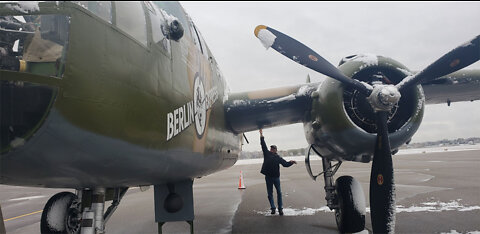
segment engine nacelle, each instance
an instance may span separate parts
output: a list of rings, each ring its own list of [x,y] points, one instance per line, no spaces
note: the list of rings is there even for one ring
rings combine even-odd
[[[327,77],[321,84],[316,91],[312,93],[313,101],[310,121],[304,122],[305,135],[309,144],[313,144],[316,150],[324,157],[331,159],[340,158],[344,160],[369,162],[372,158],[376,135],[375,114],[365,96],[352,88],[346,87],[338,81]],[[422,89],[419,85],[414,88],[404,91],[399,102],[390,112],[388,122],[388,128],[391,147],[394,151],[411,139],[419,127],[423,118],[425,98]],[[338,68],[347,76],[370,84],[374,81],[381,81],[387,84],[396,84],[411,73],[407,68],[395,60],[385,57],[373,55],[356,55],[343,58]]]

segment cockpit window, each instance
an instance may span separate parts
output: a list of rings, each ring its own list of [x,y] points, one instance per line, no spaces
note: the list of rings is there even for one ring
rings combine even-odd
[[[139,2],[115,1],[116,17],[116,26],[130,35],[141,43],[146,46],[147,44],[147,38],[146,21],[144,12],[142,4]]]
[[[75,1],[73,2],[77,4],[88,10],[99,17],[106,21],[110,23],[112,23],[112,15],[111,8],[112,10],[111,2],[109,1],[95,1],[97,2],[91,1]]]

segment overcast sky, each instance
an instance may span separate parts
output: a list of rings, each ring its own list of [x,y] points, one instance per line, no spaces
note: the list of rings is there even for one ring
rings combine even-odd
[[[324,76],[300,65],[279,54],[272,49],[266,50],[254,35],[254,28],[261,24],[271,27],[297,39],[313,49],[332,64],[337,65],[341,58],[352,54],[369,53],[390,57],[404,64],[412,70],[420,70],[454,48],[480,34],[480,2],[298,2],[196,2],[180,2],[193,20],[205,39],[229,85],[232,92],[237,92],[293,85],[304,83],[308,73],[311,77],[313,82],[322,80]],[[480,136],[480,101],[453,104],[449,107],[445,104],[427,106],[422,125],[414,137],[412,142],[417,142],[464,137]],[[268,144],[275,144],[281,149],[299,148],[307,147],[302,123],[263,130]],[[250,145],[244,145],[244,151],[260,151],[258,132],[248,132],[247,136],[250,141]],[[480,61],[467,68],[480,69]]]

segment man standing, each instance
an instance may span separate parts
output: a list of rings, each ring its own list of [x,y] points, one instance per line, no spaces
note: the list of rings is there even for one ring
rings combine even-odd
[[[282,196],[280,182],[280,171],[279,164],[285,167],[289,167],[297,162],[292,160],[288,162],[281,157],[277,153],[277,148],[275,145],[271,145],[268,151],[264,138],[263,134],[262,129],[259,129],[260,135],[261,145],[263,153],[264,159],[262,166],[261,173],[265,175],[266,184],[267,188],[268,199],[270,203],[271,209],[271,214],[275,214],[276,208],[274,203],[273,194],[273,186],[275,186],[277,194],[278,210],[280,215],[283,215],[283,211]]]

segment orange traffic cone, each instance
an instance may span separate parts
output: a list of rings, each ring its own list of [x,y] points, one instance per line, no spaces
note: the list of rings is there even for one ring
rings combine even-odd
[[[243,174],[241,170],[240,173],[239,184],[238,189],[246,189],[246,188],[243,178]]]

